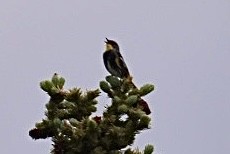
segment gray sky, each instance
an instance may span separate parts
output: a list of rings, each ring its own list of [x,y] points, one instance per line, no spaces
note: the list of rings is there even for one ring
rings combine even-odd
[[[151,83],[156,86],[156,90],[146,97],[152,110],[152,128],[138,135],[134,147],[138,146],[142,149],[147,143],[154,144],[156,149],[155,154],[214,154],[219,153],[223,154],[230,150],[230,126],[229,122],[230,114],[230,97],[229,92],[230,80],[230,0],[156,0],[136,1],[128,0],[110,1],[106,0],[96,1],[83,1],[71,0],[67,1],[55,0],[11,0],[0,3],[0,78],[1,82],[0,99],[0,119],[1,123],[0,132],[1,154],[20,153],[47,154],[50,150],[52,141],[48,140],[33,141],[28,135],[29,129],[33,128],[35,123],[44,117],[45,104],[48,100],[47,96],[39,87],[40,81],[51,77],[54,72],[61,74],[67,81],[65,88],[80,87],[84,90],[98,88],[98,82],[108,74],[103,66],[102,57],[105,37],[116,40],[120,45],[121,51],[134,78],[135,83],[140,86],[146,83]],[[102,112],[103,106],[107,102],[105,93],[100,98],[99,110],[98,115]]]

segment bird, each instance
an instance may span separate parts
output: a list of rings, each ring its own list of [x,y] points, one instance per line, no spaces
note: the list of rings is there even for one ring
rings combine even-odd
[[[130,74],[126,64],[119,50],[119,46],[118,45],[115,41],[111,40],[110,40],[106,38],[106,42],[105,40],[106,45],[106,49],[103,55],[104,64],[106,68],[111,75],[116,76],[123,79],[123,78],[127,78],[130,77]]]
[[[104,53],[103,54],[103,59],[105,67],[110,74],[114,76],[118,77],[122,79],[128,79],[135,89],[136,88],[137,88],[133,82],[132,81],[132,77],[130,74],[127,66],[122,55],[121,55],[118,43],[116,41],[106,38],[105,45],[106,48]],[[147,115],[151,113],[151,112],[148,105],[146,101],[142,99],[140,99],[138,103],[143,109],[143,110]]]

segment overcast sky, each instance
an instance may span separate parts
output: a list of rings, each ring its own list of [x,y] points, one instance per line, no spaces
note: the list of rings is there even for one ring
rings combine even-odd
[[[155,154],[223,154],[230,151],[230,93],[230,59],[230,0],[148,0],[144,1],[122,0],[113,1],[105,0],[96,1],[62,0],[9,0],[0,2],[0,79],[1,83],[0,96],[0,137],[1,153],[5,154],[20,153],[47,154],[52,147],[50,139],[35,141],[29,137],[28,132],[39,121],[44,117],[45,104],[49,98],[39,87],[39,82],[45,79],[49,79],[56,72],[62,75],[66,80],[65,88],[80,87],[84,90],[98,88],[98,83],[108,74],[103,65],[102,57],[105,37],[116,40],[119,44],[124,58],[134,78],[135,83],[140,86],[146,83],[153,83],[157,89],[146,97],[152,110],[152,128],[138,135],[134,145],[142,148],[147,144],[153,144],[156,149]],[[107,100],[103,93],[99,100],[98,113],[100,115]]]

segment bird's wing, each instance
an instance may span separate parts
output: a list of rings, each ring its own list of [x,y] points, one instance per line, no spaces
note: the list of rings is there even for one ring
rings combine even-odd
[[[122,68],[127,67],[123,58],[120,53],[119,55],[118,53],[118,55],[115,60],[117,65],[120,69],[124,69]]]
[[[121,69],[124,76],[127,77],[129,76],[129,72],[126,64],[121,54],[120,53],[120,52],[117,53],[118,55],[115,60],[116,63],[119,68]]]

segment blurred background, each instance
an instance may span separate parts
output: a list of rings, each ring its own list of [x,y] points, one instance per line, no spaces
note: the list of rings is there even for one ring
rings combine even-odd
[[[34,141],[29,137],[28,132],[36,123],[44,118],[45,105],[49,99],[48,95],[39,88],[39,82],[46,79],[50,79],[55,71],[66,79],[65,88],[80,87],[84,90],[98,88],[99,83],[108,73],[104,67],[102,58],[105,37],[115,40],[119,43],[122,53],[136,84],[140,86],[146,83],[155,84],[156,90],[143,99],[148,101],[152,112],[151,116],[152,120],[151,128],[138,135],[136,141],[132,147],[138,147],[143,149],[146,144],[153,144],[155,148],[155,154],[208,154],[225,153],[230,150],[230,126],[229,122],[230,114],[230,97],[229,92],[230,80],[230,0],[156,0],[136,1],[126,0],[110,1],[106,0],[96,1],[86,1],[72,0],[67,1],[57,0],[13,0],[9,1],[2,1],[0,7],[0,73],[1,86],[0,93],[0,119],[1,123],[0,130],[0,136],[1,154],[22,153],[47,154],[52,147],[50,139]],[[104,93],[99,98],[98,110],[97,115],[102,114],[105,105],[110,102]]]

